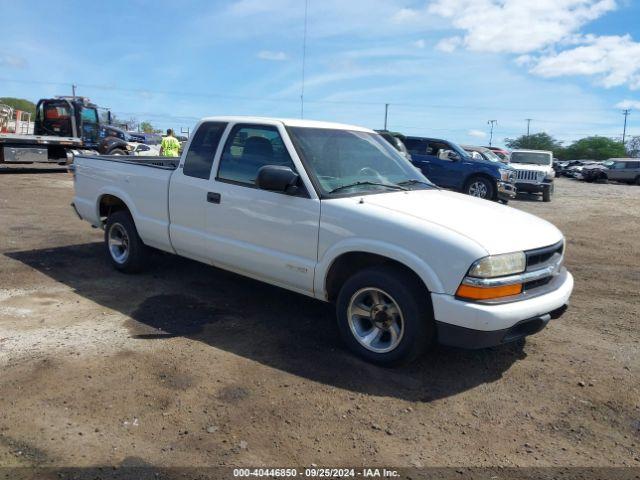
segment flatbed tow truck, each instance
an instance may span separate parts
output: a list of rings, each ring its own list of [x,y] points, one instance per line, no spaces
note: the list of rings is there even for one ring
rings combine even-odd
[[[42,99],[37,103],[33,134],[25,133],[24,112],[17,111],[9,107],[0,105],[0,164],[53,163],[63,165],[70,162],[74,150],[87,153],[98,150],[100,141],[100,124],[96,105],[92,104],[87,98],[59,96],[51,99]],[[27,119],[27,133],[29,123]]]

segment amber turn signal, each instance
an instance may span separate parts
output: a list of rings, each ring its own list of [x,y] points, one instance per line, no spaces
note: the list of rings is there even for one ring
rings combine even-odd
[[[476,300],[486,300],[500,298],[520,294],[522,291],[522,284],[516,284],[492,287],[481,287],[462,284],[457,290],[456,296]]]

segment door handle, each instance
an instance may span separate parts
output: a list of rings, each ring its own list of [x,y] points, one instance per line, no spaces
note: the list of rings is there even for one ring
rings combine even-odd
[[[221,195],[220,193],[212,192],[207,192],[207,202],[216,204],[220,204],[221,200]]]

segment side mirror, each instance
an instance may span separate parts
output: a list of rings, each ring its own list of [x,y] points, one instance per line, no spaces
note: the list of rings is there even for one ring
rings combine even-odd
[[[293,193],[293,188],[297,188],[297,184],[299,179],[299,175],[293,171],[290,167],[274,165],[265,165],[258,170],[256,181],[256,185],[261,189],[272,191]]]

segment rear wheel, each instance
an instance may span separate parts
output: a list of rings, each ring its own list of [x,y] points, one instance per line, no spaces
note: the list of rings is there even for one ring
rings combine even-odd
[[[401,269],[389,266],[379,266],[365,269],[355,274],[344,284],[339,293],[337,301],[337,315],[338,325],[342,338],[350,349],[359,356],[370,362],[385,366],[391,366],[409,362],[415,359],[435,342],[435,328],[432,311],[427,291],[414,277]]]
[[[131,215],[127,211],[121,210],[110,215],[107,220],[105,227],[105,246],[109,257],[114,267],[118,270],[127,273],[135,273],[141,271],[145,265],[148,253],[148,248],[142,241],[139,236]]]
[[[471,196],[486,199],[493,199],[495,190],[493,182],[484,177],[472,177],[467,183],[465,187],[465,193]]]

